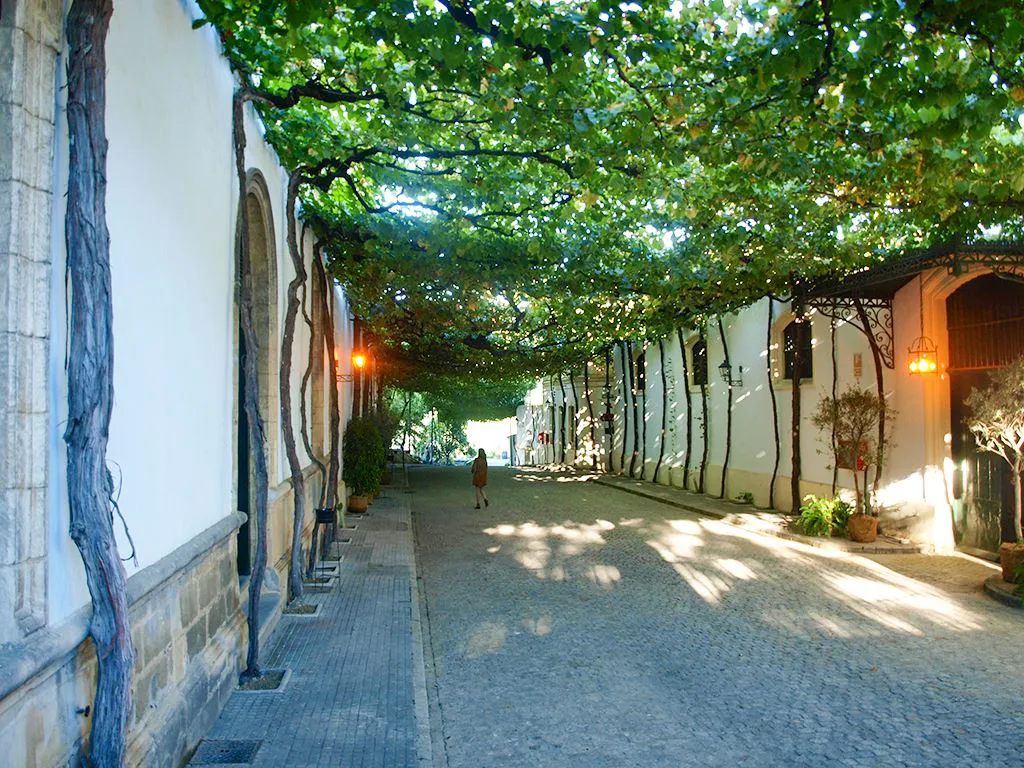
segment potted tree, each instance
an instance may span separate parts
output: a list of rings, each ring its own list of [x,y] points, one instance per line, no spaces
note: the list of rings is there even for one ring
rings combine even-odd
[[[385,455],[383,443],[377,427],[370,419],[358,417],[351,419],[346,428],[343,440],[343,480],[352,492],[347,508],[354,513],[365,513],[371,497],[380,488],[381,468]]]
[[[854,510],[847,522],[847,530],[851,540],[859,542],[872,542],[877,538],[878,514],[872,503],[872,488],[869,482],[869,470],[883,466],[887,453],[889,440],[879,441],[879,424],[888,424],[895,414],[879,395],[869,390],[852,386],[836,397],[826,397],[821,400],[811,422],[829,437],[836,466],[852,473],[855,496]]]
[[[1022,529],[1021,473],[1024,468],[1024,355],[1006,366],[990,374],[990,383],[984,390],[973,389],[964,402],[970,413],[969,427],[980,449],[996,454],[1005,460],[1010,468],[1014,500],[1012,529],[1003,532],[1005,538],[1010,537],[1011,541],[1004,541],[999,549],[1004,582],[1015,583],[1024,557],[1024,535]]]

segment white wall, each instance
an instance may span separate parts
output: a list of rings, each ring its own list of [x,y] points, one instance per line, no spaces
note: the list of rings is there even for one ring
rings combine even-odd
[[[231,112],[234,81],[211,29],[192,30],[191,21],[200,15],[192,2],[154,1],[116,4],[108,40],[108,212],[114,309],[114,405],[108,456],[122,483],[119,504],[137,548],[138,563],[126,562],[128,575],[161,559],[233,511],[236,370],[234,280],[237,186],[232,149]],[[49,580],[51,585],[50,622],[57,622],[88,601],[78,552],[69,538],[62,432],[66,415],[66,379],[63,368],[65,324],[63,206],[54,207],[53,341],[50,364],[51,403],[55,417],[51,429]],[[270,192],[276,260],[276,351],[279,355],[287,284],[294,274],[287,249],[285,215],[287,175],[266,143],[252,108],[246,113],[247,166],[262,173]],[[299,389],[308,349],[308,331],[300,316],[293,351],[292,391],[297,426]],[[58,172],[57,189],[66,186],[66,122],[61,117]],[[272,487],[289,476],[283,447],[270,469]],[[305,264],[310,265],[312,238],[302,238]],[[272,402],[277,403],[277,377],[271,374]],[[347,327],[347,312],[339,317],[340,329]],[[122,554],[128,551],[123,535],[118,537]]]

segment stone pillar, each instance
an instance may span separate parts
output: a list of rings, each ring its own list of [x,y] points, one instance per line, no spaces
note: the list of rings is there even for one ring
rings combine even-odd
[[[62,7],[60,0],[0,0],[0,239],[0,487],[0,643],[18,640],[46,624],[47,460],[48,421],[47,362],[50,327],[51,240],[56,63],[61,43]]]

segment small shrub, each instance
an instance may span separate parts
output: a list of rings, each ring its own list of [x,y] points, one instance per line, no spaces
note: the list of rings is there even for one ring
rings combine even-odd
[[[743,491],[736,496],[736,501],[746,504],[754,504],[754,496],[751,492],[747,491]]]
[[[801,508],[800,524],[801,528],[806,534],[816,536],[829,536],[844,531],[853,509],[849,503],[840,498],[819,498],[813,495],[809,495],[804,498]]]

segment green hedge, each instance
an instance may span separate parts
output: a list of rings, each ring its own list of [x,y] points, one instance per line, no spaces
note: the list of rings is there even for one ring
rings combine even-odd
[[[343,479],[353,494],[364,496],[373,495],[379,490],[383,465],[386,457],[386,453],[381,435],[376,425],[371,420],[363,418],[353,418],[346,427],[343,442]]]

